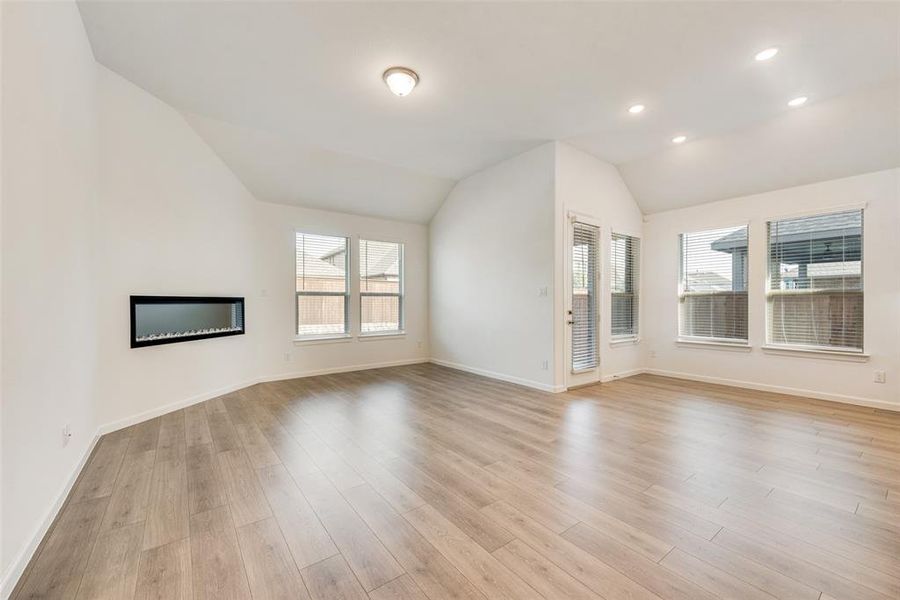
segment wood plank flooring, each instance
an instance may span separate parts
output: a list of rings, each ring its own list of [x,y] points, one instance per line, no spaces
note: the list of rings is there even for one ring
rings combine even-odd
[[[645,375],[554,395],[427,364],[261,384],[104,436],[14,592],[15,600],[30,598],[393,600],[527,600],[532,599],[635,600],[895,600],[900,597],[900,414]]]

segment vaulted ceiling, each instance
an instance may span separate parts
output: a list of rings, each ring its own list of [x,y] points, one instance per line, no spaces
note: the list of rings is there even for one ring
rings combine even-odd
[[[97,60],[178,109],[259,199],[426,223],[458,179],[549,140],[563,140],[618,166],[643,211],[650,212],[900,165],[900,5],[891,3],[469,3],[103,2],[82,0],[79,5]],[[411,67],[420,74],[420,85],[409,97],[395,98],[384,86],[380,73],[393,64]],[[773,45],[781,50],[770,62],[755,62],[754,52]],[[786,101],[801,94],[810,97],[804,108],[788,109]],[[676,133],[688,136],[688,142],[674,147],[670,140]],[[638,116],[626,109],[637,102],[648,107]]]

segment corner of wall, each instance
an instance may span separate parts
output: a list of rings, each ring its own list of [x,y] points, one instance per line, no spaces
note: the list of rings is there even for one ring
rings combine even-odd
[[[554,146],[553,185],[554,205],[554,225],[553,320],[553,377],[554,387],[560,390],[565,390],[566,386],[565,343],[565,290],[566,232],[567,218],[563,201],[561,187],[560,156],[564,146],[563,142],[555,141]]]
[[[431,355],[438,360],[552,386],[556,385],[553,350],[554,340],[553,306],[555,235],[555,164],[556,142],[548,142],[478,172],[458,182],[430,223],[429,251],[431,291],[430,298]],[[489,348],[505,337],[516,341],[513,353],[491,352]],[[482,298],[479,308],[471,307],[470,297]],[[529,319],[535,327],[522,328],[521,323]]]
[[[0,548],[3,593],[10,591],[92,447],[97,419],[94,401],[97,349],[90,341],[97,322],[96,291],[96,212],[98,195],[96,65],[75,3],[38,3],[16,2],[2,4],[2,122],[3,266],[3,303],[2,460],[2,536]],[[55,444],[63,425],[70,425],[77,436],[66,445]],[[67,300],[65,311],[50,307],[61,294]],[[55,254],[46,250],[62,243],[67,251]]]

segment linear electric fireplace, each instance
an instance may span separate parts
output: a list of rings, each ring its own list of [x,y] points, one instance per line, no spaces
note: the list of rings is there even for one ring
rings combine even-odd
[[[244,297],[145,296],[130,296],[131,344],[132,348],[244,334]]]

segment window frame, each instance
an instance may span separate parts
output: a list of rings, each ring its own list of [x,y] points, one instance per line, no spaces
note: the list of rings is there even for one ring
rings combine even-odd
[[[342,233],[325,233],[294,229],[294,236],[294,309],[295,317],[294,340],[298,342],[320,342],[337,341],[352,338],[352,325],[350,321],[350,309],[352,294],[351,261],[353,236]],[[297,238],[301,235],[341,238],[345,240],[345,292],[312,292],[300,291],[296,290],[297,266]],[[300,326],[299,303],[301,296],[314,297],[323,297],[327,296],[338,297],[344,296],[344,331],[340,333],[310,334],[303,334],[299,332]]]
[[[405,242],[382,238],[378,236],[368,236],[356,235],[358,252],[358,267],[355,274],[357,278],[358,302],[357,301],[359,318],[358,325],[360,338],[374,338],[379,337],[402,336],[406,334],[405,303]],[[361,247],[363,241],[398,245],[398,292],[364,292],[362,288],[363,284],[363,277],[361,273],[363,256]],[[373,331],[363,332],[362,303],[364,297],[398,297],[398,328],[394,330]]]
[[[641,268],[640,270],[642,238],[632,234],[611,230],[610,235],[609,260],[610,324],[610,339],[612,344],[622,343],[639,340],[640,333],[641,285]],[[630,262],[632,274],[630,279],[632,292],[616,292],[613,285],[614,269],[613,263],[615,255],[613,247],[617,237],[626,240],[626,247],[629,247],[628,240],[633,240],[630,245],[632,258]],[[632,332],[623,334],[616,334],[614,330],[614,319],[613,315],[615,306],[614,299],[617,294],[630,296],[632,300]],[[637,249],[637,259],[635,262],[635,245]],[[629,281],[626,268],[626,282]],[[628,262],[626,257],[626,267]]]
[[[803,355],[841,356],[867,358],[865,350],[866,337],[865,332],[865,278],[865,213],[867,205],[858,205],[838,206],[805,212],[766,218],[764,224],[766,234],[765,247],[766,272],[764,293],[765,309],[765,342],[763,349],[772,353],[779,353]],[[782,291],[772,289],[772,262],[770,237],[772,224],[776,222],[828,216],[859,211],[860,217],[860,293],[862,306],[861,330],[861,343],[859,348],[854,347],[781,343],[773,341],[772,328],[772,304],[771,299],[777,296],[804,296],[825,295],[836,290],[820,289]]]
[[[751,349],[750,339],[752,330],[750,319],[750,294],[751,280],[750,276],[751,266],[750,254],[752,229],[750,221],[736,224],[699,224],[689,231],[681,231],[677,234],[678,252],[676,256],[678,262],[677,277],[677,297],[675,327],[675,340],[678,345],[731,349]],[[744,288],[743,293],[746,297],[746,338],[732,338],[708,336],[687,335],[682,333],[682,314],[681,305],[685,298],[691,295],[734,294],[734,291],[705,293],[685,291],[686,281],[684,249],[684,235],[698,234],[709,231],[735,228],[745,228],[747,235],[747,255],[744,261]]]

